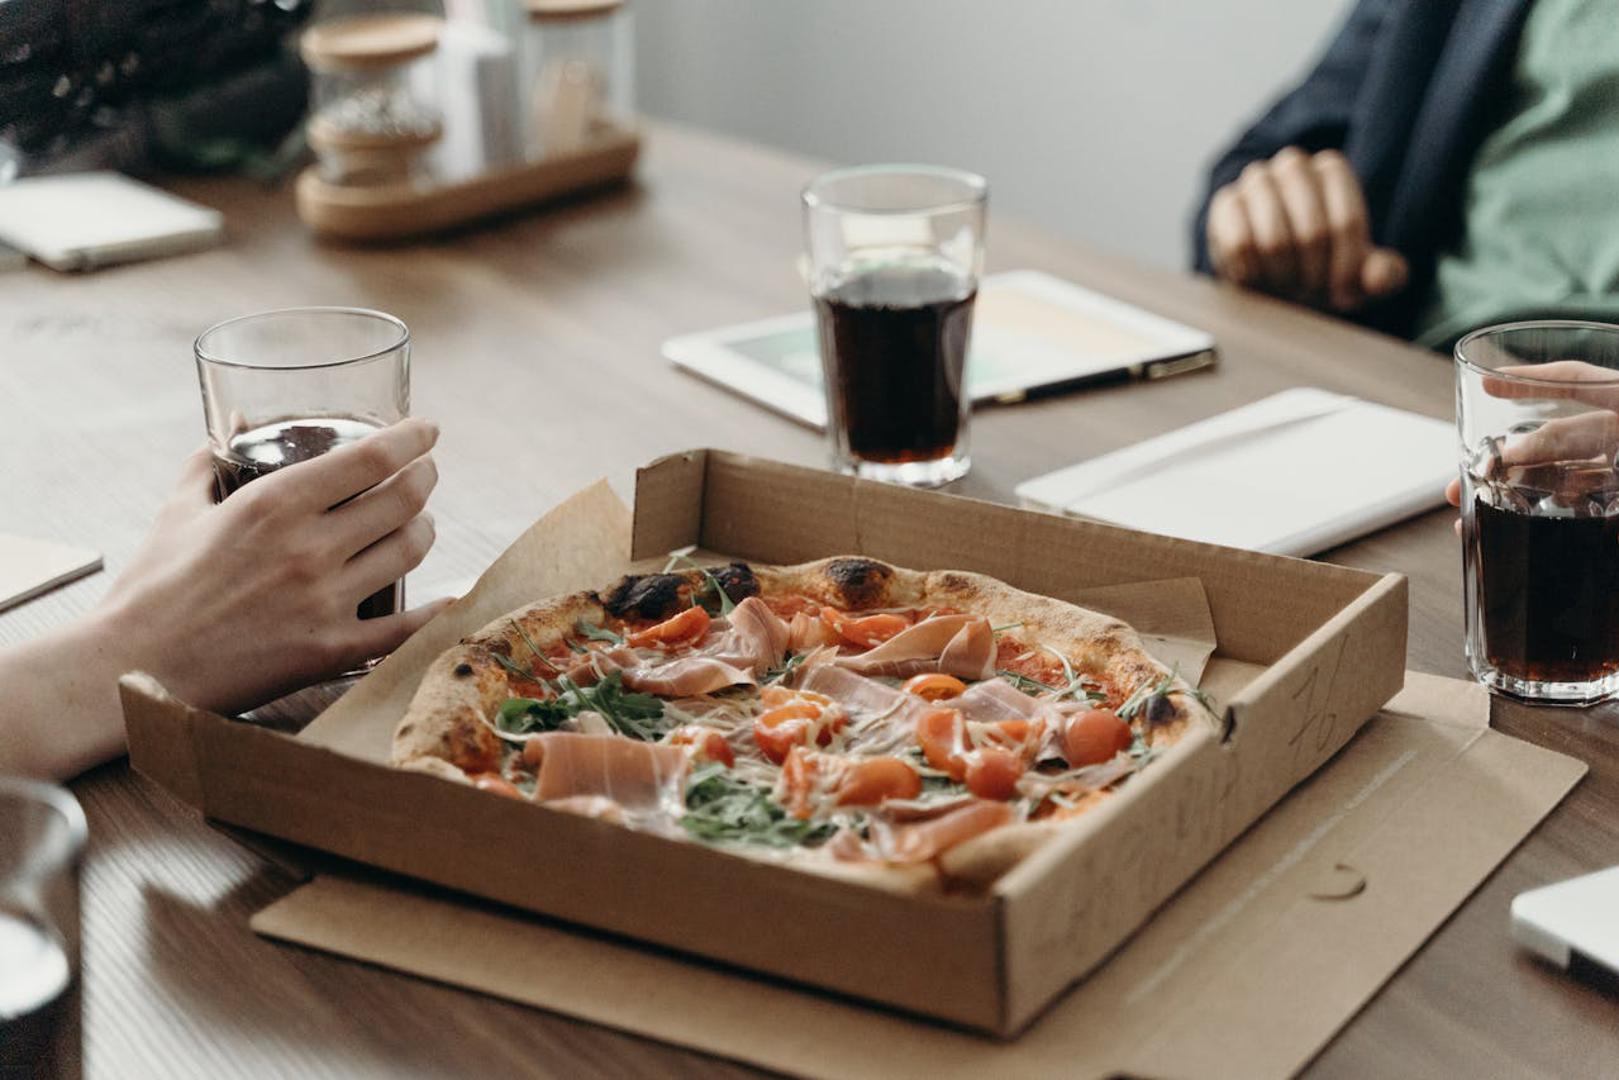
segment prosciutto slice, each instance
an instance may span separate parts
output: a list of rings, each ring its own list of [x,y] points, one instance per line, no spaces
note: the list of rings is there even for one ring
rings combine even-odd
[[[890,753],[914,743],[917,716],[931,707],[925,700],[844,668],[828,663],[814,666],[804,673],[798,688],[830,697],[849,715],[851,721],[844,731],[849,749],[872,754]]]
[[[728,626],[700,649],[699,653],[736,668],[745,668],[757,675],[781,663],[787,651],[789,640],[789,626],[757,597],[748,597],[735,606],[728,618]]]
[[[1017,815],[1010,804],[997,801],[975,800],[934,818],[893,825],[874,823],[872,843],[878,857],[893,864],[911,864],[931,860],[953,847],[1014,820]]]
[[[599,810],[601,803],[584,801],[590,797],[605,798],[630,813],[649,813],[682,806],[684,781],[688,764],[687,754],[677,746],[643,742],[615,735],[593,735],[564,732],[540,734],[536,739],[541,745],[535,800],[542,802],[567,800],[563,808],[578,812],[587,805]]]
[[[789,648],[794,652],[808,652],[824,647],[835,647],[838,643],[837,634],[820,617],[801,611],[794,614],[789,625]]]
[[[830,697],[852,715],[859,717],[893,717],[912,708],[925,708],[927,703],[917,697],[834,664],[819,664],[809,669],[800,680],[798,688]]]
[[[1033,761],[1061,756],[1061,737],[1067,717],[1093,708],[1090,702],[1071,700],[1055,701],[1033,697],[998,677],[971,685],[963,694],[940,704],[959,710],[968,725],[997,725],[1021,719],[1037,725],[1035,739],[1025,749]]]
[[[981,616],[955,614],[934,616],[917,623],[867,652],[838,658],[837,664],[856,673],[905,677],[925,672],[941,672],[970,680],[987,679],[993,675],[996,648],[989,622]]]
[[[1011,720],[1028,720],[1051,710],[1051,703],[1039,700],[1021,691],[1002,679],[992,678],[969,686],[965,692],[948,702],[949,706],[957,709],[968,722],[999,723]]]
[[[756,684],[757,680],[752,670],[737,667],[712,657],[693,655],[654,665],[646,664],[625,668],[622,675],[623,685],[630,689],[675,698],[707,694],[733,686]]]
[[[622,646],[593,652],[590,658],[581,661],[568,671],[568,677],[581,686],[593,686],[606,674],[617,670],[626,689],[670,697],[696,696],[739,685],[757,685],[756,677],[750,669],[734,666],[720,659],[700,654],[693,654],[662,662],[643,659],[635,650]]]

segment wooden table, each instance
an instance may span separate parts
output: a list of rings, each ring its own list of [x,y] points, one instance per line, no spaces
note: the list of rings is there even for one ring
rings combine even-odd
[[[0,281],[1,531],[85,541],[104,550],[109,571],[0,616],[0,643],[14,642],[90,608],[129,554],[203,426],[189,343],[203,326],[244,311],[310,303],[375,306],[402,315],[414,332],[414,411],[441,420],[438,546],[411,585],[417,600],[464,585],[552,502],[605,473],[627,494],[634,466],[667,451],[707,443],[809,464],[825,460],[819,436],[670,369],[657,350],[667,336],[795,309],[806,301],[794,266],[800,245],[797,193],[814,163],[676,128],[655,128],[638,186],[452,237],[381,251],[317,245],[294,221],[289,193],[231,180],[179,181],[176,190],[226,212],[230,242],[214,252],[72,277],[34,268]],[[743,1074],[745,1069],[608,1030],[255,938],[246,917],[289,888],[286,876],[204,825],[118,762],[77,781],[94,836],[85,889],[88,1060],[92,1073],[211,1077],[234,1073]],[[1614,714],[1497,706],[1497,728],[1590,761],[1591,775],[1313,1064],[1316,1075],[1594,1075],[1619,1069],[1619,1002],[1527,960],[1506,937],[1509,898],[1522,889],[1619,862],[1619,727]],[[1094,255],[992,214],[991,268],[1040,267],[1212,331],[1224,355],[1219,370],[1153,385],[1125,386],[980,413],[974,424],[974,470],[960,492],[1007,500],[1016,481],[1297,385],[1318,385],[1449,418],[1452,374],[1442,358],[1275,302]],[[1448,512],[1434,512],[1330,553],[1332,561],[1411,576],[1411,667],[1462,677],[1460,564]]]

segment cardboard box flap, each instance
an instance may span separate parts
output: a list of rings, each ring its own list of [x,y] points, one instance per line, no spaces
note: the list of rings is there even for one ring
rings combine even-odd
[[[394,727],[414,696],[422,671],[436,657],[462,639],[515,608],[544,597],[598,587],[616,578],[627,557],[631,520],[629,510],[603,479],[562,502],[519,537],[480,577],[474,588],[412,637],[301,732],[301,739],[368,760],[386,761]],[[514,601],[509,583],[518,579],[535,584]]]
[[[1097,587],[1076,593],[1073,603],[1114,616],[1130,624],[1141,636],[1145,646],[1155,659],[1176,671],[1192,685],[1199,685],[1206,667],[1217,646],[1216,634],[1206,593],[1199,578],[1190,577],[1122,585]]]
[[[571,933],[553,923],[391,881],[323,877],[271,905],[252,920],[256,931],[792,1074],[819,1076],[953,1077],[1289,1075],[1308,1061],[1585,772],[1583,763],[1491,731],[1484,724],[1487,705],[1467,684],[1412,674],[1409,691],[1364,727],[1365,732],[1194,880],[1100,970],[1058,1002],[1014,1043],[1002,1043],[630,945]]]
[[[195,716],[206,715],[173,697],[151,675],[134,671],[120,678],[119,685],[127,732],[129,756],[132,762],[139,762],[138,770],[189,806],[200,808],[205,804],[203,772],[198,759],[197,742],[191,734]]]

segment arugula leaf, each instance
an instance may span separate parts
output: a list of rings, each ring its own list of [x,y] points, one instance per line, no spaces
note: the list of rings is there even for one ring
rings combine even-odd
[[[535,660],[543,664],[554,674],[562,674],[561,670],[543,656],[540,650],[527,633],[521,623],[513,618],[512,623],[524,643],[529,649],[531,654],[530,667],[531,678],[534,674],[533,667]]]
[[[790,656],[780,665],[767,669],[762,678],[762,684],[771,684],[781,682],[804,662],[808,656],[807,652]]]
[[[1156,683],[1144,682],[1137,687],[1116,710],[1116,714],[1122,719],[1130,719],[1144,706],[1147,699],[1166,691],[1172,683],[1174,675],[1167,675]]]
[[[541,678],[530,668],[525,668],[519,665],[509,658],[498,653],[492,653],[496,661],[509,672],[527,681],[544,684],[545,680]]]
[[[1045,691],[1054,693],[1058,692],[1059,688],[1014,671],[1007,669],[998,669],[995,674],[1009,680],[1015,688],[1028,692],[1034,692]]]
[[[556,730],[562,722],[573,715],[573,711],[560,701],[513,697],[503,702],[499,708],[495,722],[496,729],[508,734],[522,735],[537,731],[547,731]]]
[[[1107,694],[1093,687],[1087,687],[1085,683],[1093,681],[1089,676],[1077,673],[1066,655],[1047,645],[1042,644],[1038,647],[1056,657],[1062,666],[1067,685],[1055,691],[1055,698],[1059,700],[1066,696],[1083,694],[1089,701],[1106,700]]]
[[[645,741],[654,741],[666,733],[669,725],[661,722],[664,716],[664,703],[654,695],[625,691],[622,686],[622,674],[617,670],[610,672],[593,687],[579,687],[565,677],[558,681],[565,691],[558,700],[567,703],[574,713],[591,710],[602,716],[617,733]]]
[[[582,619],[576,623],[576,630],[588,639],[607,642],[616,645],[625,645],[625,638],[612,631]]]
[[[1117,716],[1129,720],[1153,698],[1173,694],[1182,694],[1193,698],[1212,712],[1218,712],[1213,698],[1205,692],[1195,688],[1177,688],[1172,685],[1178,677],[1178,666],[1156,683],[1143,683],[1130,695],[1117,711]]]
[[[665,574],[671,572],[676,566],[684,565],[699,572],[705,578],[708,587],[706,591],[717,596],[717,614],[723,617],[729,616],[736,606],[715,575],[690,557],[690,547],[672,552],[664,570]]]
[[[622,685],[622,673],[613,670],[594,686],[581,687],[563,675],[555,684],[561,692],[557,698],[543,701],[529,698],[508,698],[499,708],[495,722],[497,729],[508,734],[521,735],[537,730],[544,731],[556,730],[563,722],[585,711],[592,711],[602,716],[616,733],[645,741],[655,741],[667,732],[670,725],[664,721],[664,703],[654,695],[624,691]]]
[[[773,847],[812,846],[823,842],[837,830],[832,823],[795,819],[770,798],[766,788],[745,782],[733,776],[722,764],[714,763],[697,770],[688,778],[686,793],[687,811],[679,822],[694,839],[712,843],[723,842],[754,843]]]

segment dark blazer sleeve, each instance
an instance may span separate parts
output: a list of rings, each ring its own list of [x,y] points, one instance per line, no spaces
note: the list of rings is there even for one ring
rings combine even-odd
[[[1275,104],[1217,159],[1211,170],[1193,222],[1194,269],[1204,273],[1213,273],[1205,238],[1209,201],[1215,192],[1236,178],[1248,163],[1269,158],[1285,147],[1293,144],[1311,152],[1345,146],[1357,97],[1373,57],[1376,43],[1393,7],[1403,0],[1359,0],[1317,64],[1304,80]]]

